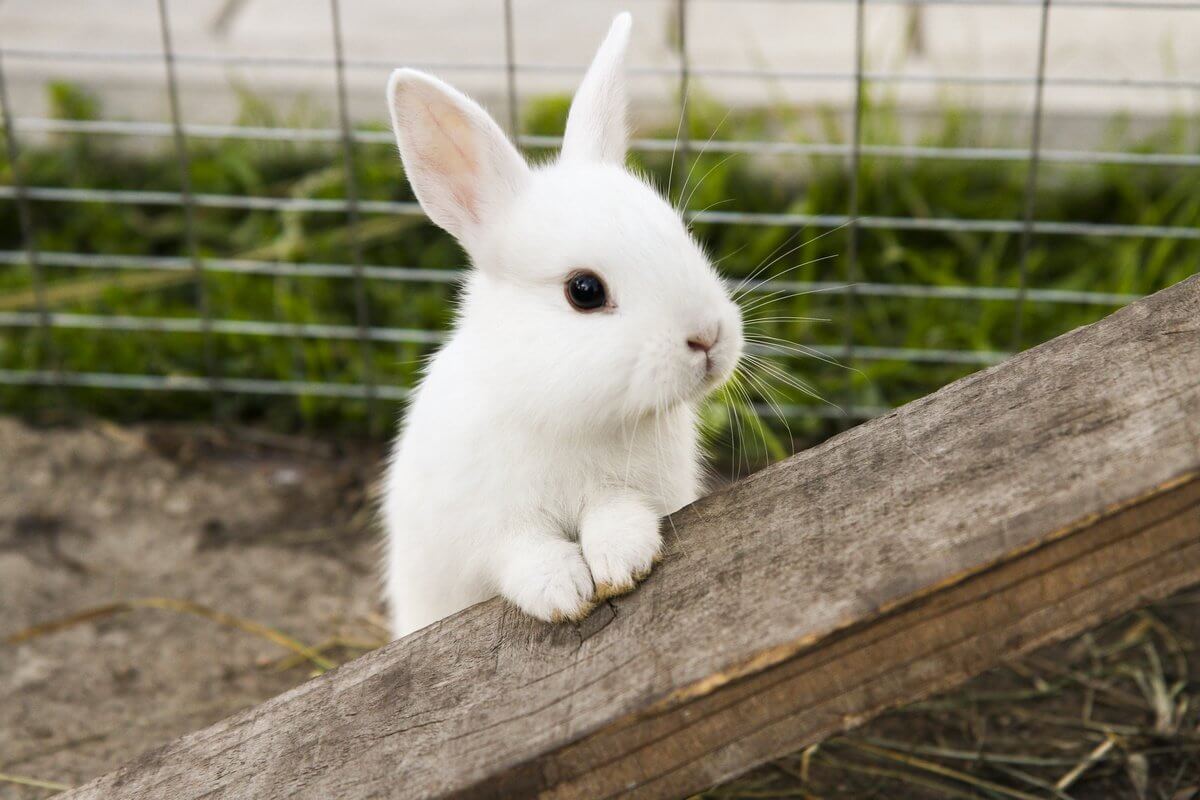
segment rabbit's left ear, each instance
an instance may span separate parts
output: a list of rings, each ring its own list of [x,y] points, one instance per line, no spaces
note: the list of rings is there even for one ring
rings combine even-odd
[[[629,39],[632,19],[627,11],[616,16],[605,39],[595,56],[573,100],[567,120],[561,154],[561,159],[602,161],[622,165],[626,155],[628,136],[626,117],[627,105],[623,71],[623,62]]]
[[[388,84],[389,104],[400,154],[409,180],[420,203],[433,222],[452,234],[469,250],[485,228],[495,223],[527,182],[530,172],[527,163],[484,109],[463,94],[430,75],[411,69],[396,69]]]

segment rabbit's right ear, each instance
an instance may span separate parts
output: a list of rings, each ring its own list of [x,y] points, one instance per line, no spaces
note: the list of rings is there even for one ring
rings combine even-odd
[[[616,16],[605,39],[598,50],[577,91],[569,110],[560,157],[565,160],[579,159],[606,162],[619,165],[625,161],[628,139],[626,97],[623,73],[623,63],[630,36],[632,17],[627,11]]]
[[[468,248],[483,226],[493,220],[524,186],[531,174],[528,165],[492,118],[477,103],[445,83],[427,74],[412,69],[399,69],[392,74],[388,86],[389,107],[402,161],[409,180],[422,207],[435,223],[453,235]]]

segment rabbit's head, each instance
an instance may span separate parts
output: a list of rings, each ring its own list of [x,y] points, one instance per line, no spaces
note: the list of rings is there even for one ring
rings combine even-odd
[[[477,368],[495,371],[497,391],[527,394],[529,414],[552,414],[576,424],[620,422],[702,397],[730,377],[743,350],[742,318],[701,247],[691,236],[678,212],[643,180],[626,170],[626,101],[622,66],[632,19],[625,12],[616,18],[572,102],[559,159],[531,167],[479,105],[445,83],[419,71],[400,69],[392,75],[387,92],[401,156],[417,198],[432,220],[457,238],[475,265],[459,322],[486,343]]]

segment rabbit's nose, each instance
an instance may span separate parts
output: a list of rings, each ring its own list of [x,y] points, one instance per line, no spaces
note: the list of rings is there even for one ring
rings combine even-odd
[[[708,354],[711,349],[719,339],[720,331],[719,325],[711,329],[700,333],[695,333],[687,339],[687,345],[691,350]]]

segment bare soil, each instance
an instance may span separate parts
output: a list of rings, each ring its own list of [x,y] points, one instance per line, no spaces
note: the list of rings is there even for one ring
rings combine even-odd
[[[384,641],[376,568],[378,541],[368,489],[377,479],[382,452],[376,447],[281,436],[254,430],[160,425],[126,428],[98,421],[76,428],[36,429],[0,418],[0,799],[45,797],[104,773],[141,751],[263,700]],[[849,734],[765,766],[702,796],[728,798],[1150,798],[1200,800],[1200,591],[1192,591],[980,677],[954,692],[899,710]],[[302,643],[319,651],[297,655]]]
[[[308,660],[288,668],[290,651],[259,634],[194,613],[149,606],[114,612],[105,605],[148,598],[182,600],[273,628],[312,645],[342,636],[363,649],[381,641],[374,533],[366,490],[376,475],[380,452],[246,431],[164,426],[121,428],[101,422],[74,429],[37,430],[0,418],[0,637],[96,608],[95,618],[0,647],[0,772],[72,786],[100,774],[153,745],[198,728],[279,693],[309,677],[315,666]],[[0,798],[45,797],[50,791],[0,782]],[[341,646],[324,654],[336,662],[362,651]]]

